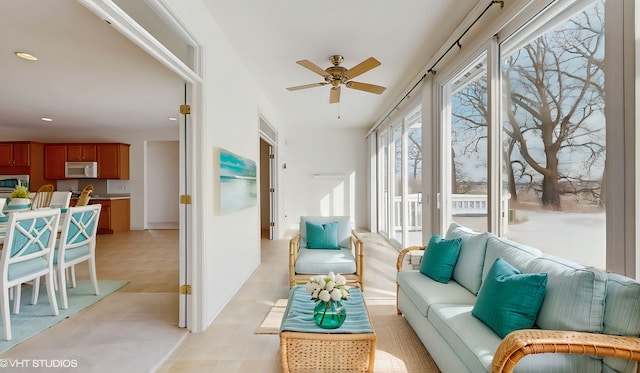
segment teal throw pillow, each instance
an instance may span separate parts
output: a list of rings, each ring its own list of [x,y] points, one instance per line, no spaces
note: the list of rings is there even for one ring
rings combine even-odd
[[[461,238],[451,239],[447,240],[438,235],[433,235],[428,244],[423,257],[420,268],[420,272],[426,275],[436,281],[446,284],[451,279],[454,268],[460,254]]]
[[[314,249],[340,249],[338,241],[338,228],[339,224],[338,221],[321,224],[306,221],[307,248]]]
[[[479,291],[476,302],[472,311],[472,315],[484,322],[502,338],[514,330],[531,328],[534,324],[546,292],[547,273],[531,273],[523,274],[502,258],[497,258],[488,273]]]

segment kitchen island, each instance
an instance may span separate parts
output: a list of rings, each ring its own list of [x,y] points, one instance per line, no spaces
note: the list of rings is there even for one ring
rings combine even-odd
[[[89,204],[101,204],[102,206],[100,216],[98,223],[98,234],[110,234],[128,231],[130,230],[130,195],[95,195],[90,199]],[[78,197],[73,196],[69,205],[75,206]]]

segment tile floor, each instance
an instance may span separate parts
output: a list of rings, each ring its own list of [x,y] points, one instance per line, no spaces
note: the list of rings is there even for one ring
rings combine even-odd
[[[280,372],[279,337],[275,335],[254,334],[255,330],[277,300],[288,296],[288,240],[262,240],[261,264],[212,324],[203,333],[187,333],[185,329],[177,327],[178,230],[148,230],[98,236],[97,266],[98,278],[105,280],[129,280],[129,284],[118,292],[2,355],[0,359],[21,359],[62,357],[79,359],[84,372],[156,372],[162,373],[221,372],[254,372],[263,373]],[[365,246],[365,297],[395,298],[395,267],[397,252],[376,234],[361,233]],[[85,267],[81,265],[77,270],[78,279],[88,278]]]
[[[157,372],[162,373],[218,372],[233,373],[248,372],[275,373],[281,371],[278,352],[279,344],[279,335],[254,334],[255,330],[278,299],[287,298],[289,289],[287,268],[288,254],[288,240],[262,240],[262,263],[213,323],[202,333],[189,334],[169,357],[160,366]],[[375,234],[361,233],[365,244],[365,297],[395,297],[395,265],[398,253]]]

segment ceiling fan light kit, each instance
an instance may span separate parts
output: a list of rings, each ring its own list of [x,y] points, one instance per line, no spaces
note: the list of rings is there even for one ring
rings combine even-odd
[[[333,55],[328,58],[332,65],[324,70],[310,61],[306,60],[295,61],[296,63],[316,73],[324,78],[324,82],[314,83],[291,87],[286,90],[293,91],[331,84],[329,100],[329,104],[338,103],[340,100],[341,87],[344,86],[348,88],[376,94],[382,94],[386,88],[378,85],[353,81],[352,79],[382,64],[379,61],[372,57],[365,60],[350,69],[340,66],[344,59],[342,55]]]

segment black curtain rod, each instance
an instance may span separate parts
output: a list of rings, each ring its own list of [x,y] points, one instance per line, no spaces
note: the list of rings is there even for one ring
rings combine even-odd
[[[432,66],[414,85],[407,93],[390,111],[383,121],[389,118],[392,112],[397,109],[399,105],[403,102],[424,79],[429,73],[436,75],[434,68],[446,55],[456,45],[460,48],[462,47],[460,41],[466,34],[494,4],[500,4],[502,10],[504,6],[504,0],[492,0],[485,9],[467,28],[458,38],[438,59]]]
[[[435,74],[436,72],[434,69],[437,64],[445,57],[448,52],[450,52],[453,47],[457,45],[460,49],[462,47],[460,41],[466,34],[484,15],[494,4],[499,3],[502,9],[504,6],[504,0],[492,0],[485,9],[466,29],[450,47],[444,52],[432,66],[431,68],[427,70],[427,73],[431,73]]]

